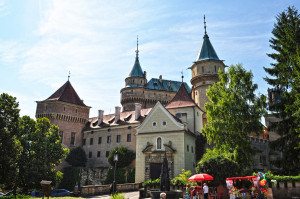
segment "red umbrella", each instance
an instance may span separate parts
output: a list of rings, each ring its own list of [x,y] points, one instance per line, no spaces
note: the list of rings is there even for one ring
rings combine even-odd
[[[201,174],[196,174],[192,176],[187,180],[197,182],[200,181],[209,181],[213,180],[213,176],[210,175],[205,173],[199,173]]]

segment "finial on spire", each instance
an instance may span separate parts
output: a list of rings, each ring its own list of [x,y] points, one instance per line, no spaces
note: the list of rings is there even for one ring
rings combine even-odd
[[[184,71],[181,71],[181,76],[182,82],[183,84],[183,77],[184,79],[183,72]]]
[[[138,34],[137,37],[137,48],[135,52],[136,52],[136,56],[137,58],[139,54],[138,45]]]
[[[207,27],[206,24],[206,19],[204,14],[204,23],[205,35],[207,34],[206,27]]]
[[[68,76],[68,80],[69,82],[70,74],[71,74],[69,70]]]

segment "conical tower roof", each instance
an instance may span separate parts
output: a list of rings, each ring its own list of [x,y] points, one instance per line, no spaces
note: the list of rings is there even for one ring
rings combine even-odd
[[[129,77],[144,77],[144,74],[139,61],[139,57],[138,42],[138,37],[137,40],[137,44],[136,55],[135,62],[131,71],[129,75]]]
[[[55,92],[48,98],[47,97],[46,101],[53,100],[55,100],[65,102],[72,104],[74,104],[82,106],[86,106],[80,98],[71,84],[69,80]]]
[[[206,26],[205,15],[204,17],[204,22],[205,34],[204,34],[202,47],[198,57],[197,61],[206,60],[220,60],[217,55],[210,41],[206,31]]]
[[[166,105],[166,108],[175,108],[184,107],[197,106],[193,99],[192,99],[185,86],[184,83],[182,83],[178,91],[171,101]]]

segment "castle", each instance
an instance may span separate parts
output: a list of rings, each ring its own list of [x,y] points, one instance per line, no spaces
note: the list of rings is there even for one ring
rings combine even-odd
[[[170,166],[170,178],[178,175],[182,169],[194,170],[196,162],[195,156],[196,150],[196,139],[206,121],[205,110],[204,106],[207,100],[206,91],[209,86],[218,81],[218,70],[225,71],[225,63],[219,59],[210,41],[205,25],[205,30],[202,47],[196,61],[190,67],[192,73],[191,88],[184,82],[163,79],[162,76],[147,80],[146,72],[142,70],[139,58],[138,41],[137,44],[135,62],[128,76],[125,80],[125,87],[120,90],[122,108],[116,105],[114,114],[104,114],[104,110],[98,110],[98,115],[94,117],[89,117],[90,107],[85,105],[72,86],[69,80],[53,94],[45,100],[37,102],[36,117],[48,117],[51,122],[59,126],[63,144],[68,147],[82,146],[86,153],[88,160],[87,168],[92,168],[94,172],[91,178],[96,179],[93,183],[101,183],[101,178],[110,166],[107,159],[110,150],[118,146],[124,146],[136,152],[135,169],[135,181],[138,182],[159,177],[162,160],[166,156]]]

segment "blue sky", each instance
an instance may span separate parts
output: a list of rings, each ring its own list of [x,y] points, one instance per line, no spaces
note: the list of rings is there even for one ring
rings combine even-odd
[[[125,84],[124,79],[129,74],[134,62],[136,42],[136,35],[139,35],[140,62],[143,70],[147,71],[148,79],[162,75],[164,79],[180,80],[180,71],[184,71],[185,81],[189,83],[191,76],[190,71],[185,69],[191,66],[201,48],[203,33],[203,15],[206,14],[208,35],[220,59],[224,59],[226,65],[242,63],[245,68],[252,71],[254,75],[254,82],[258,84],[259,93],[265,94],[268,87],[262,78],[267,75],[262,68],[272,62],[265,54],[271,51],[269,41],[276,16],[290,5],[300,8],[299,0],[276,1],[270,0],[266,1],[258,0],[245,1],[237,0],[220,1],[216,0],[206,1],[198,0],[192,1],[126,0],[99,1],[95,0],[52,0],[29,0],[25,1],[13,0],[0,0],[0,93],[5,92],[15,96],[20,103],[21,115],[29,115],[34,118],[36,105],[35,101],[44,100],[67,81],[68,71],[72,71],[70,81],[79,95],[87,105],[92,106],[91,116],[95,116],[98,109],[104,109],[106,113],[113,112],[115,106],[120,105],[120,90]]]

